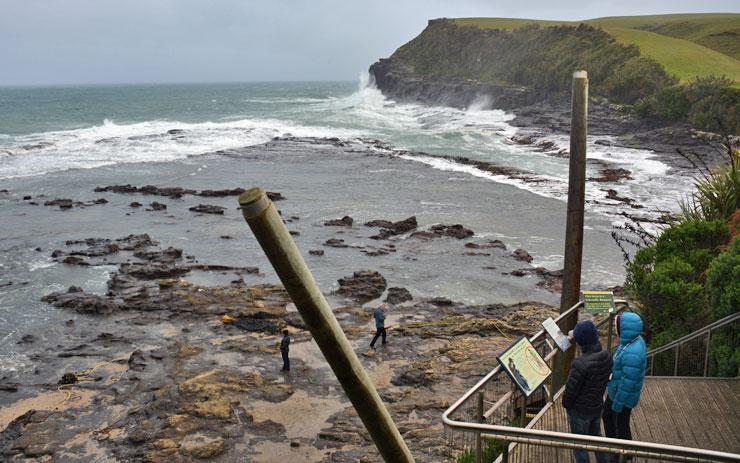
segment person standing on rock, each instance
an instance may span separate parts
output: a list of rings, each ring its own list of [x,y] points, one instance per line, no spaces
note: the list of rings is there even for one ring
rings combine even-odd
[[[385,312],[387,308],[386,304],[380,304],[379,308],[376,308],[373,315],[375,322],[376,329],[376,333],[371,342],[369,347],[374,348],[376,342],[381,335],[382,337],[382,345],[386,345]]]
[[[602,349],[597,328],[591,321],[581,321],[576,326],[573,332],[573,336],[581,351],[581,355],[573,360],[562,401],[567,414],[571,432],[577,434],[601,436],[601,417],[604,405],[604,394],[612,371],[612,361],[608,351]],[[588,452],[581,450],[573,450],[576,463],[588,463],[590,459]],[[596,452],[596,459],[598,463],[609,463],[609,455],[602,452]]]
[[[616,317],[615,321],[616,329],[620,339],[620,344],[613,356],[613,365],[612,376],[607,389],[607,398],[603,413],[603,420],[606,437],[631,440],[630,419],[632,409],[638,404],[642,390],[647,364],[647,351],[646,344],[641,334],[643,327],[643,321],[637,313],[626,312]]]
[[[280,349],[282,356],[283,362],[283,366],[281,371],[290,371],[289,350],[290,342],[290,338],[288,330],[284,328],[283,332],[283,336],[280,345]]]

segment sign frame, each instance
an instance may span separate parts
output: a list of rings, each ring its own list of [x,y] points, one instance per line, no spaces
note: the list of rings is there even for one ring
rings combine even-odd
[[[508,347],[504,352],[497,356],[497,360],[503,369],[525,398],[531,397],[547,380],[552,375],[552,371],[547,363],[537,351],[525,335]],[[530,386],[525,376],[517,365],[527,361],[531,368],[531,360],[523,360],[524,355],[535,356],[535,362],[541,363],[535,367],[541,370],[546,370],[546,373],[535,372],[539,375],[529,380],[534,379],[538,381]],[[509,366],[510,361],[514,366]]]

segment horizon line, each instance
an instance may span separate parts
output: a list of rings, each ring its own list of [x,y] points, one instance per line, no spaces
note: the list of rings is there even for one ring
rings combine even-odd
[[[0,83],[0,88],[38,88],[61,87],[95,87],[118,86],[142,86],[149,85],[153,86],[160,85],[190,85],[221,84],[225,85],[234,84],[251,84],[284,83],[337,83],[356,82],[357,78],[353,79],[334,79],[318,80],[314,79],[302,80],[295,79],[265,80],[240,80],[218,81],[152,81],[130,82],[93,82],[88,83],[84,82],[76,83],[42,83],[20,84],[6,84]]]

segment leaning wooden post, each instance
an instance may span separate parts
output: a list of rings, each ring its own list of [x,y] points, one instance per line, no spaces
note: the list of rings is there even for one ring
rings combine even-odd
[[[413,463],[414,459],[373,385],[369,377],[352,348],[330,307],[309,270],[281,217],[262,189],[254,188],[243,193],[238,199],[244,217],[300,313],[304,321],[372,438],[384,460],[389,463]]]
[[[588,95],[588,80],[586,71],[581,70],[574,72],[572,86],[572,94],[569,179],[565,243],[563,284],[560,308],[562,314],[579,301],[582,259],[585,192]],[[559,390],[565,383],[574,355],[575,348],[557,356],[553,381],[554,391]],[[574,316],[563,321],[565,326],[561,326],[562,332],[567,333],[574,328],[578,318]]]

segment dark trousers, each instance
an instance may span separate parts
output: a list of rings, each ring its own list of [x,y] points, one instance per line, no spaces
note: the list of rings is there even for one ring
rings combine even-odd
[[[612,410],[612,400],[607,397],[602,417],[603,417],[604,427],[606,437],[621,439],[632,440],[630,425],[630,418],[632,409],[627,407],[623,407],[621,412],[617,413]]]
[[[570,427],[571,433],[578,434],[596,436],[600,436],[601,424],[601,415],[598,414],[589,416],[581,415],[572,410],[568,410],[568,420]],[[573,452],[576,463],[590,463],[590,457],[588,451],[578,450],[574,450]],[[608,454],[601,452],[596,452],[596,461],[599,463],[606,463],[610,461]]]
[[[380,336],[382,336],[382,345],[386,345],[386,331],[385,327],[380,327],[382,328],[377,328],[377,331],[370,344],[370,347],[374,347],[375,343]]]
[[[627,407],[623,407],[621,412],[617,413],[612,410],[612,400],[607,397],[602,416],[604,424],[604,428],[606,437],[628,440],[632,440],[630,425],[630,418],[632,409]],[[632,459],[629,457],[628,461]]]
[[[288,351],[281,351],[283,362],[282,372],[283,371],[290,371],[290,363],[289,358]]]

